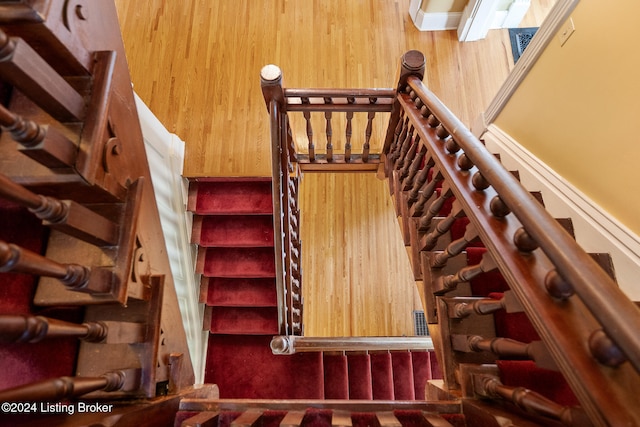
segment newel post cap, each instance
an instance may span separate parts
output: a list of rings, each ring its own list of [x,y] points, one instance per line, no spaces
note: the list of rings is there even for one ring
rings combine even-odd
[[[272,64],[268,64],[263,67],[260,72],[261,80],[262,85],[276,85],[282,82],[282,73],[281,69],[277,66]]]
[[[421,80],[423,79],[426,67],[426,59],[423,53],[417,50],[410,50],[405,53],[400,60],[398,72],[397,74],[398,90],[403,90],[406,85],[407,79],[410,76],[418,76]]]
[[[269,106],[272,101],[276,101],[279,105],[284,106],[285,102],[282,74],[281,70],[278,66],[271,64],[262,67],[260,74],[262,91],[268,110],[270,110]]]

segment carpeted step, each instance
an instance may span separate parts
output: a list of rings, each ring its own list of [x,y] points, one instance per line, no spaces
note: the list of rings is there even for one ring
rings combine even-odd
[[[324,376],[324,399],[349,399],[349,379],[347,359],[346,355],[341,353],[339,354],[323,354]]]
[[[273,246],[274,242],[273,231],[273,215],[197,215],[194,216],[192,232],[192,243],[205,247],[264,247]]]
[[[271,179],[267,179],[224,179],[192,181],[190,184],[188,209],[197,214],[272,214]]]
[[[498,360],[496,363],[499,369],[501,382],[506,385],[517,387],[523,387],[534,391],[563,406],[578,406],[579,402],[563,376],[560,372],[539,368],[533,361],[523,360]]]
[[[411,353],[408,351],[391,351],[393,372],[394,390],[395,400],[415,400],[415,388],[413,376],[413,367]]]
[[[199,248],[196,271],[210,277],[237,277],[242,278],[275,277],[275,257],[274,248],[270,247],[260,248],[237,248]]]
[[[210,335],[209,340],[204,382],[218,384],[221,398],[268,399],[324,399],[323,386],[322,353],[299,353],[292,355],[273,355],[269,346],[272,336],[222,335]]]
[[[264,307],[277,306],[276,284],[274,278],[235,278],[213,277],[203,277],[202,281],[206,282],[207,292],[205,303],[211,306],[243,306]]]
[[[435,353],[427,351],[411,351],[415,396],[416,399],[423,400],[427,397],[425,392],[427,383],[429,380],[433,379],[431,369],[431,357],[435,357]]]
[[[373,353],[370,355],[371,359],[371,373],[372,383],[373,399],[378,400],[393,400],[395,397],[394,391],[393,372],[391,353],[387,352],[382,353]]]
[[[277,307],[213,307],[211,314],[211,319],[210,332],[216,334],[240,334],[254,335],[259,334],[274,335],[279,333]]]
[[[347,356],[349,383],[349,399],[373,400],[373,396],[371,372],[371,362],[369,354],[362,354],[357,353],[353,354],[348,354]]]

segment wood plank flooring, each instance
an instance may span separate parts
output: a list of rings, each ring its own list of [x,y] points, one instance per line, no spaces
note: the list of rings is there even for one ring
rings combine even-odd
[[[286,87],[393,87],[398,59],[408,49],[422,50],[427,58],[426,84],[463,122],[470,124],[486,108],[513,66],[507,31],[492,30],[484,41],[458,43],[455,31],[419,32],[409,18],[409,0],[152,0],[145,2],[115,0],[135,91],[170,131],[186,142],[185,176],[270,176],[268,119],[258,80],[261,67],[272,62],[282,68]],[[383,183],[370,176],[306,174],[302,188],[305,313],[305,334],[320,336],[360,335],[413,335],[411,310],[418,305],[418,299],[391,205]],[[522,26],[537,26],[553,4],[552,0],[535,0]],[[373,139],[379,144],[384,125],[375,129]]]

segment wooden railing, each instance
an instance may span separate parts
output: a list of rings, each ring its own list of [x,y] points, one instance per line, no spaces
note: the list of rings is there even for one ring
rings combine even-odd
[[[293,354],[301,352],[336,351],[380,351],[403,350],[433,350],[433,344],[431,338],[427,337],[316,337],[294,336],[285,336],[281,335],[273,338],[270,344],[273,354]]]
[[[397,207],[405,212],[405,239],[414,243],[414,266],[423,278],[427,293],[427,308],[431,323],[438,322],[443,329],[448,309],[441,296],[466,294],[459,287],[481,274],[496,269],[500,271],[594,424],[609,425],[640,424],[638,413],[631,408],[636,395],[630,390],[640,390],[640,309],[622,293],[613,280],[521,184],[422,83],[422,71],[412,72],[407,67],[399,79],[399,89],[383,155],[386,173],[394,191]],[[476,238],[488,249],[479,264],[470,266],[455,265],[454,257]],[[458,241],[448,242],[441,238],[457,218],[466,217],[469,223],[464,236]],[[404,62],[412,62],[415,68],[425,59],[420,53],[411,52],[404,57]],[[455,200],[448,217],[436,218],[445,202]],[[451,373],[448,386],[455,387],[456,381]],[[443,333],[447,340],[455,338]]]
[[[284,335],[302,335],[302,290],[300,220],[298,198],[298,186],[304,171],[378,172],[380,168],[381,141],[377,141],[376,148],[372,148],[372,137],[374,122],[377,113],[390,113],[396,92],[391,89],[289,89],[283,87],[281,70],[273,65],[266,65],[261,72],[261,83],[263,93],[271,118],[272,167],[275,244],[278,291],[280,332]],[[297,119],[303,124],[304,147],[298,147],[295,141],[301,138],[290,124]],[[354,127],[359,118],[362,127],[359,138],[354,136]],[[343,138],[334,133],[334,128],[343,129],[338,125],[343,125],[344,143],[336,143]],[[318,137],[314,129],[323,129],[323,137]],[[318,140],[323,140],[324,144],[320,149]],[[294,113],[303,113],[295,117]]]
[[[445,387],[449,390],[460,390],[463,369],[468,360],[482,365],[501,357],[532,358],[539,366],[561,371],[581,404],[586,417],[595,425],[640,425],[640,417],[633,407],[640,385],[640,310],[619,289],[608,273],[578,245],[559,220],[553,218],[544,208],[537,195],[529,192],[519,182],[516,174],[505,169],[500,162],[422,83],[426,60],[420,52],[410,51],[401,58],[396,90],[378,90],[377,97],[365,91],[283,89],[281,71],[272,65],[263,69],[263,89],[272,117],[272,137],[275,156],[274,177],[287,176],[293,170],[336,171],[338,162],[376,162],[378,158],[369,151],[370,137],[367,130],[361,156],[354,157],[351,142],[351,115],[347,116],[345,153],[338,157],[333,146],[332,113],[368,108],[391,113],[379,161],[391,188],[406,245],[411,247],[410,254],[415,276],[425,287],[427,321],[438,330],[433,342],[445,373]],[[526,313],[542,341],[525,343],[496,338],[473,330],[499,310]],[[500,271],[511,290],[500,300],[471,298],[469,282],[491,271]],[[491,380],[481,393],[469,392],[469,397],[490,397],[512,395],[526,407],[535,407],[541,400],[536,397],[520,399],[520,394]],[[306,147],[303,152],[293,138],[287,114],[302,110],[306,123]],[[317,150],[310,118],[311,111],[324,112],[326,146],[321,156]],[[486,250],[480,262],[473,266],[461,261],[460,256],[472,242],[481,242]],[[541,403],[539,412],[562,422],[576,423],[565,417],[565,410]],[[459,238],[450,240],[450,230],[460,220],[466,221],[466,227]],[[281,351],[289,351],[289,343],[279,339],[274,343]],[[461,334],[456,327],[465,323],[468,330]],[[446,204],[451,206],[449,213],[439,216]],[[348,101],[341,103],[334,101],[339,95]]]
[[[179,312],[148,167],[114,4],[110,2],[89,3],[13,1],[0,4],[0,198],[2,209],[36,217],[52,230],[40,234],[29,229],[3,230],[3,238],[9,240],[25,237],[25,242],[37,241],[42,244],[42,253],[0,239],[0,272],[4,286],[15,285],[2,302],[26,311],[0,315],[0,341],[7,356],[1,383],[17,385],[0,391],[0,398],[6,402],[73,401],[88,394],[91,399],[149,399],[193,385],[194,378]],[[72,367],[59,368],[77,376],[56,378],[43,358],[33,357],[32,351],[69,349]],[[12,277],[30,275],[27,304],[10,300],[23,282],[12,282]],[[56,318],[62,308],[71,309],[83,320],[65,321]],[[25,366],[13,366],[28,359],[30,378],[20,378]],[[9,425],[30,422],[32,417],[48,414],[29,414]],[[70,345],[46,347],[57,339]],[[54,317],[42,316],[41,309]],[[44,366],[34,365],[39,359]]]

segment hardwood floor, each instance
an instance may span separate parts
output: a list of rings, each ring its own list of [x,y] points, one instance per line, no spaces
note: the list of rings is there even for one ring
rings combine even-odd
[[[272,62],[282,68],[286,87],[393,87],[398,59],[408,49],[422,50],[427,58],[426,84],[463,122],[470,124],[486,108],[513,66],[507,31],[493,29],[483,41],[458,43],[455,31],[419,32],[408,15],[410,0],[216,0],[150,0],[143,5],[133,0],[116,0],[134,89],[170,132],[186,141],[185,177],[212,176],[270,176],[268,117],[258,82],[261,67]],[[419,303],[389,198],[385,196],[385,184],[371,176],[306,174],[301,191],[303,221],[305,300],[305,334],[320,336],[413,334],[411,311]],[[553,0],[536,0],[521,26],[537,26],[553,4]],[[384,125],[375,129],[373,139],[380,141]]]

